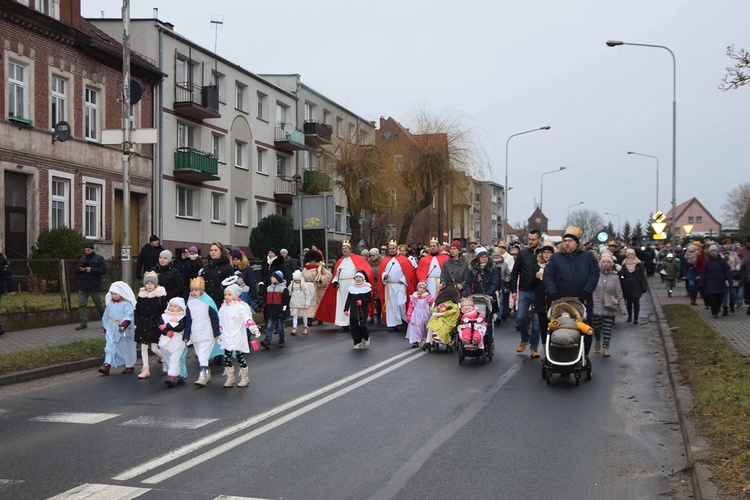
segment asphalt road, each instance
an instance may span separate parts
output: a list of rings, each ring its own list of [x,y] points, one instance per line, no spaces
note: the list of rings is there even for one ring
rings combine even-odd
[[[355,351],[347,334],[316,326],[308,336],[287,337],[287,349],[256,352],[249,355],[251,387],[224,389],[219,367],[214,367],[214,379],[206,389],[190,385],[167,389],[160,374],[144,381],[116,370],[108,378],[89,371],[0,388],[0,496],[7,498],[72,498],[212,499],[220,497],[304,499],[371,499],[539,498],[690,498],[688,477],[679,471],[685,466],[679,423],[668,383],[658,332],[644,320],[640,326],[618,321],[610,359],[593,354],[593,379],[576,386],[573,378],[555,378],[549,387],[541,378],[541,362],[515,353],[518,336],[510,324],[496,332],[497,356],[485,366],[473,359],[460,367],[456,354],[409,349],[402,333],[375,332],[370,350]],[[195,358],[187,360],[192,382],[196,375]]]

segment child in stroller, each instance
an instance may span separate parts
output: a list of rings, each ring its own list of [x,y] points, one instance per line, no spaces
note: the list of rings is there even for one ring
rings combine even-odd
[[[434,305],[431,309],[432,313],[427,325],[427,338],[422,347],[423,350],[427,350],[438,349],[440,345],[445,345],[446,351],[452,352],[454,348],[452,344],[456,334],[456,327],[460,318],[459,301],[460,303],[460,293],[457,288],[450,286],[444,288],[438,292]]]
[[[483,349],[484,345],[483,338],[486,331],[486,324],[484,314],[480,312],[475,305],[472,297],[461,298],[461,323],[458,327],[461,339],[462,346],[472,345]]]
[[[584,322],[586,315],[585,306],[576,298],[566,297],[553,301],[549,314],[550,321],[545,350],[546,356],[542,368],[542,376],[549,385],[553,373],[568,375],[574,372],[577,386],[580,382],[581,371],[586,369],[587,379],[591,380],[591,365],[588,357],[584,355],[584,344],[580,335],[593,335],[593,329]]]

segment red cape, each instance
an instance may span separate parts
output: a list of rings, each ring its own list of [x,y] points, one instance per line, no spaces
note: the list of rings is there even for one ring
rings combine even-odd
[[[400,254],[395,256],[386,256],[381,262],[378,269],[378,288],[379,296],[385,305],[385,284],[382,280],[382,276],[390,264],[392,259],[396,259],[396,261],[400,266],[403,274],[406,280],[406,299],[407,303],[411,295],[416,289],[416,278],[411,261],[406,257]],[[382,306],[382,316],[384,322],[385,320],[386,308]]]
[[[441,270],[448,258],[449,256],[442,254],[438,254],[434,256],[429,254],[421,258],[418,263],[418,267],[416,269],[416,277],[417,283],[421,282],[426,280],[430,271],[430,264],[432,261],[432,257],[436,257],[438,261]]]
[[[316,312],[315,319],[327,323],[335,323],[336,313],[337,290],[333,288],[333,278],[326,289]],[[364,272],[367,277],[370,284],[373,283],[372,269],[368,261],[359,255],[351,254],[350,257],[356,269]],[[339,266],[343,257],[336,262],[332,274],[335,279]],[[373,303],[371,300],[369,314],[373,315]]]

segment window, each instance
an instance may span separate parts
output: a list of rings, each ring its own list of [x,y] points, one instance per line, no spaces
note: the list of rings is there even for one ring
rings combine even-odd
[[[194,66],[192,61],[185,57],[177,57],[175,71],[175,81],[176,85],[186,88],[191,89],[194,79]]]
[[[223,222],[224,202],[224,195],[220,193],[211,193],[211,222]]]
[[[256,225],[264,218],[266,217],[267,213],[267,203],[263,202],[256,202]]]
[[[86,183],[84,188],[85,192],[84,207],[84,234],[86,238],[98,239],[102,237],[101,224],[101,213],[102,201],[101,197],[102,189],[101,185],[90,183]]]
[[[288,206],[276,205],[276,215],[286,218],[292,219],[291,211],[291,207]]]
[[[60,0],[36,0],[36,10],[46,15],[54,18],[59,20],[59,4]]]
[[[248,168],[247,161],[247,143],[237,140],[235,142],[235,166],[246,169]]]
[[[342,138],[343,139],[344,130],[343,129],[343,118],[339,117],[336,117],[336,134],[338,138]]]
[[[315,170],[315,154],[309,151],[305,151],[305,155],[306,153],[305,170],[311,171]]]
[[[306,122],[311,122],[315,121],[316,113],[316,107],[313,103],[307,102],[305,104],[304,110],[305,114],[305,118],[304,118]]]
[[[214,157],[219,161],[223,161],[223,151],[224,136],[220,135],[221,134],[212,133],[211,141],[211,152]]]
[[[386,240],[396,239],[396,225],[394,224],[388,224],[387,223],[385,232]]]
[[[397,154],[395,155],[394,156],[394,165],[395,169],[399,172],[403,170],[404,166],[403,156],[401,154]]]
[[[235,198],[235,225],[242,226],[247,226],[247,199]]]
[[[65,79],[57,75],[53,75],[51,81],[51,129],[58,123],[66,120],[67,83]]]
[[[286,157],[277,155],[277,176],[284,177],[288,177],[287,167],[288,163]]]
[[[266,166],[266,162],[267,150],[263,148],[257,147],[257,173],[267,174]]]
[[[702,222],[702,216],[696,216],[696,222],[697,224],[701,224]]]
[[[85,108],[84,112],[85,118],[85,138],[89,140],[98,141],[99,115],[99,92],[95,89],[87,87],[85,90]]]
[[[349,139],[351,142],[355,142],[357,138],[356,135],[356,125],[352,123],[348,123],[349,135]]]
[[[323,123],[327,125],[331,125],[331,121],[332,113],[328,110],[324,110],[323,113]]]
[[[195,128],[181,122],[178,122],[177,127],[177,148],[191,148],[195,147],[194,140],[195,132]]]
[[[688,218],[688,222],[689,224],[693,224],[694,222],[694,218],[693,216],[689,216]]]
[[[267,95],[266,95],[258,91],[257,96],[257,118],[264,120],[267,120]]]
[[[10,60],[8,66],[9,100],[9,117],[14,117],[27,120],[30,119],[29,106],[29,81],[28,66],[12,60]]]
[[[196,209],[197,205],[197,192],[198,191],[179,186],[177,188],[177,205],[176,210],[177,216],[195,218],[197,215]]]
[[[57,229],[63,227],[70,227],[69,221],[70,193],[70,181],[66,179],[52,177],[50,187],[51,195],[51,214],[50,229]]]
[[[247,95],[246,97],[247,91],[247,86],[239,82],[236,82],[236,89],[235,108],[241,111],[247,111]]]
[[[397,197],[397,193],[395,188],[388,188],[386,189],[387,197],[387,204],[390,206],[394,206],[396,205]]]
[[[288,122],[288,112],[289,108],[285,105],[277,102],[276,109],[276,124],[282,126]]]
[[[343,232],[344,224],[344,217],[343,215],[344,207],[336,205],[335,207],[334,220],[335,221],[334,230],[336,232]]]
[[[214,69],[212,69],[211,72],[212,83],[217,86],[218,90],[219,101],[223,103],[225,102],[225,76]]]

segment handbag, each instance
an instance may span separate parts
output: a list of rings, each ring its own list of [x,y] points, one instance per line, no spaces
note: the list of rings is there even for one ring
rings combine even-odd
[[[604,292],[604,310],[607,312],[613,313],[617,312],[618,301],[612,294]]]
[[[739,270],[731,270],[731,276],[732,280],[739,281],[742,279],[742,272]]]

